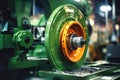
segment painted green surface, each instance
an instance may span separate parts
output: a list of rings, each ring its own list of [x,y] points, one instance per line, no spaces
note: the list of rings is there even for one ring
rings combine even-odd
[[[5,6],[2,7],[9,8],[12,13],[14,13],[14,17],[16,18],[17,22],[16,29],[14,28],[13,34],[8,35],[4,34],[5,35],[0,34],[0,49],[6,48],[10,48],[14,49],[12,54],[14,54],[11,59],[10,65],[11,67],[14,63],[17,64],[16,67],[18,67],[19,62],[18,60],[18,65],[17,62],[16,63],[18,57],[22,59],[22,61],[27,61],[26,60],[26,53],[35,57],[45,57],[46,59],[46,52],[47,54],[49,59],[52,64],[56,69],[63,70],[75,68],[80,66],[83,62],[86,54],[87,48],[87,42],[86,44],[86,48],[85,53],[81,61],[75,64],[67,62],[61,54],[60,46],[59,41],[59,35],[63,25],[64,25],[64,23],[71,21],[78,21],[83,25],[85,29],[86,35],[87,37],[87,27],[85,24],[85,17],[87,17],[91,12],[91,8],[87,0],[81,0],[81,2],[77,2],[73,0],[36,0],[36,2],[41,4],[41,5],[44,10],[44,16],[43,18],[39,20],[38,26],[47,22],[47,26],[45,25],[43,26],[46,26],[45,38],[45,46],[40,44],[38,44],[32,49],[30,49],[27,53],[27,49],[29,49],[32,45],[33,41],[32,34],[28,32],[27,33],[24,27],[23,28],[22,19],[25,17],[29,19],[32,14],[31,15],[32,5],[32,0],[6,0],[0,2],[6,3]],[[66,4],[73,4],[74,6],[66,5],[68,8],[72,10],[72,9],[76,11],[74,13],[70,12],[71,13],[66,13],[64,7],[66,6],[60,6]],[[30,39],[30,43],[28,44],[27,45],[25,41],[27,37]],[[24,55],[21,56],[21,53],[23,53],[25,49],[25,51],[26,51]],[[22,65],[22,62],[20,64],[25,67],[32,66],[30,65],[26,66]],[[80,17],[81,15],[82,19],[80,19],[79,15]],[[21,49],[21,47],[24,47],[24,49]],[[74,7],[75,5],[77,7]],[[83,18],[83,14],[84,16]],[[49,21],[48,19],[49,17]],[[15,66],[13,67],[15,68]],[[59,6],[61,7],[58,7]]]
[[[87,51],[88,43],[88,38],[87,27],[85,23],[85,19],[83,15],[79,9],[72,5],[64,5],[62,6],[61,6],[54,10],[49,19],[48,20],[46,27],[45,38],[45,46],[47,55],[49,60],[52,64],[54,67],[55,68],[59,70],[64,70],[76,68],[81,66],[79,65],[82,65],[83,61],[84,62]],[[85,45],[86,45],[86,47],[83,55],[80,61],[76,62],[77,63],[72,63],[66,60],[64,56],[63,55],[60,44],[60,39],[59,41],[60,36],[60,32],[62,28],[65,23],[69,22],[70,21],[78,21],[83,27],[85,31],[85,35],[87,39],[85,40],[87,41]]]
[[[42,0],[37,0],[37,2],[39,2],[43,4],[43,9],[44,7],[46,19],[48,19],[52,12],[58,7],[62,5],[69,4],[71,4],[75,6],[80,10],[81,10],[85,17],[89,16],[92,12],[92,8],[89,2],[87,1],[89,0],[80,0],[80,2],[78,2],[74,0],[44,0],[46,1]]]
[[[28,32],[30,31],[24,30],[20,30],[14,34],[13,37],[13,42],[17,44],[15,45],[18,45],[20,47],[28,48],[32,46],[33,42],[33,38],[32,33]]]
[[[4,34],[0,34],[0,50],[1,50],[5,48],[13,48],[12,36],[8,34],[2,35]]]

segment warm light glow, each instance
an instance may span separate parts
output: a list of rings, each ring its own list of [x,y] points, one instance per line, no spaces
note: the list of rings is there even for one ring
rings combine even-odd
[[[104,12],[109,11],[111,11],[111,6],[107,5],[104,5],[100,7],[100,10]]]
[[[116,31],[117,30],[119,30],[119,25],[117,23],[115,26]]]
[[[89,20],[91,26],[94,26],[94,21],[91,17]]]
[[[30,19],[30,24],[36,26],[38,25],[40,19],[38,17],[40,16],[36,17],[38,16],[31,16]]]
[[[34,18],[31,22],[30,20],[31,24],[32,25],[36,25],[37,26],[39,22],[39,19]]]

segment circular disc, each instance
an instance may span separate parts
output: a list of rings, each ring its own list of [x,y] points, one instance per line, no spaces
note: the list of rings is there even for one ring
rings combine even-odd
[[[48,58],[48,59],[54,68],[60,70],[69,70],[80,67],[80,66],[84,61],[86,56],[88,44],[88,40],[87,27],[85,23],[85,19],[83,15],[79,9],[74,6],[70,4],[66,4],[68,5],[63,5],[55,9],[48,20],[45,33],[45,46]],[[65,29],[65,25],[69,23],[70,22],[75,22],[80,24],[83,30],[81,33],[83,34],[86,41],[85,46],[84,44],[84,49],[80,50],[78,54],[82,54],[80,58],[75,61],[71,61],[70,59],[66,58],[64,51],[62,50],[61,39],[61,35],[60,35],[63,29]],[[74,28],[72,29],[75,34],[77,30],[74,30]],[[67,45],[63,45],[66,46],[67,48]]]
[[[78,47],[74,49],[72,47],[71,36],[74,34],[81,37],[85,37],[84,38],[86,41],[86,37],[85,36],[83,27],[79,22],[75,21],[68,21],[70,22],[66,22],[68,23],[64,25],[60,34],[60,42],[63,53],[67,60],[71,61],[69,62],[74,62],[74,63],[79,61],[82,57],[84,52],[85,46],[81,47]]]

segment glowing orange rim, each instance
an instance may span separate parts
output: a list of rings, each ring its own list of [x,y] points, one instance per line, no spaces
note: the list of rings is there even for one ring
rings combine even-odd
[[[71,62],[78,62],[82,57],[84,52],[85,46],[85,44],[82,48],[78,48],[74,50],[69,47],[71,47],[70,44],[70,35],[75,34],[78,36],[82,36],[86,41],[86,38],[83,27],[80,23],[75,21],[70,21],[72,22],[69,22],[63,26],[62,30],[60,34],[60,40],[61,44],[60,42],[64,56]]]

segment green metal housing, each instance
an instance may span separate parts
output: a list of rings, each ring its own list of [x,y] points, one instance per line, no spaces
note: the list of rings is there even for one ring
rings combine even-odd
[[[3,0],[5,1],[0,1],[0,8],[4,9],[9,8],[10,12],[11,10],[12,15],[11,17],[15,19],[17,23],[16,27],[13,29],[13,33],[9,34],[0,34],[0,49],[1,51],[4,49],[8,48],[13,49],[12,54],[13,54],[10,58],[10,62],[9,60],[10,65],[8,66],[12,66],[13,64],[17,64],[16,67],[19,67],[21,64],[18,65],[18,63],[28,60],[27,59],[26,57],[34,57],[43,58],[47,58],[48,57],[53,66],[57,69],[62,70],[70,69],[78,67],[82,64],[85,58],[87,47],[86,48],[85,53],[81,61],[75,64],[67,62],[62,55],[60,55],[61,52],[59,42],[59,35],[63,25],[64,25],[64,23],[71,21],[78,21],[84,26],[87,38],[87,27],[85,24],[85,18],[87,18],[87,16],[91,14],[91,8],[89,2],[88,4],[88,0],[81,0],[81,2],[77,2],[73,0],[35,0],[35,3],[39,3],[38,4],[41,9],[43,9],[43,15],[44,15],[42,19],[39,19],[39,23],[37,25],[30,24],[31,29],[33,27],[40,27],[41,25],[42,24],[47,22],[47,25],[42,25],[46,27],[45,36],[45,44],[39,44],[33,45],[34,43],[33,35],[24,27],[23,22],[23,18],[31,19],[30,18],[30,17],[35,15],[31,14],[33,9],[33,1],[31,0]],[[64,8],[65,6],[65,4],[70,4],[65,7],[67,7],[70,9],[76,10],[75,11],[75,13],[66,13]],[[55,59],[52,59],[52,53],[55,54]],[[18,57],[21,58],[20,61],[16,58]],[[4,3],[5,3],[5,5],[1,5]],[[83,17],[81,18],[81,20],[79,16]],[[35,47],[33,48],[31,50],[31,47]],[[26,66],[25,67],[23,62],[24,69]],[[86,43],[86,47],[87,45],[88,43]],[[69,5],[72,4],[73,6]],[[31,25],[33,26],[31,28]],[[35,65],[32,63],[31,63],[31,64]],[[39,65],[38,63],[37,67]],[[31,67],[31,65],[28,66]],[[13,70],[15,67],[14,65],[14,67]],[[51,14],[52,12],[52,16]],[[84,18],[83,16],[84,14]],[[86,41],[88,42],[88,40]],[[47,57],[46,56],[47,53]],[[65,64],[64,62],[65,60]],[[11,21],[12,23],[12,20]]]
[[[88,34],[87,27],[85,23],[85,19],[83,15],[80,10],[76,7],[72,5],[68,4],[67,5],[63,5],[55,9],[48,20],[46,27],[45,38],[45,46],[49,61],[51,62],[54,67],[55,68],[59,70],[68,70],[80,67],[84,61],[86,56],[88,44]],[[60,33],[62,29],[62,28],[64,25],[65,24],[68,22],[70,22],[71,21],[78,21],[83,27],[85,31],[85,35],[87,39],[86,40],[86,45],[85,43],[86,47],[84,53],[81,59],[81,60],[78,61],[80,62],[72,63],[66,60],[61,49],[60,42]]]

